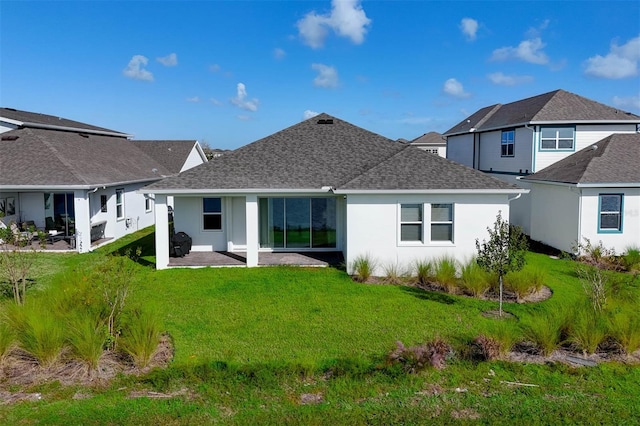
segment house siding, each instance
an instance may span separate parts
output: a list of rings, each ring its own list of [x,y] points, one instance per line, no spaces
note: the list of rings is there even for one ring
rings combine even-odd
[[[492,226],[500,210],[504,218],[509,216],[509,204],[507,195],[480,195],[348,195],[346,202],[347,219],[346,228],[347,232],[345,256],[346,263],[350,272],[354,260],[359,256],[369,256],[377,262],[375,275],[384,275],[384,266],[396,264],[405,269],[411,268],[416,260],[432,260],[444,256],[450,256],[461,262],[469,261],[476,253],[475,238],[488,238],[486,228]],[[399,242],[399,204],[452,203],[454,207],[454,242],[436,242],[423,244],[403,243]],[[428,215],[426,211],[424,226],[429,226]]]
[[[204,162],[202,157],[200,155],[196,146],[194,145],[180,171],[181,172],[185,171],[201,164]]]
[[[531,224],[530,237],[535,240],[564,251],[571,252],[579,234],[579,213],[580,195],[578,190],[568,186],[550,185],[531,183]]]
[[[502,131],[485,132],[479,135],[480,140],[479,145],[479,163],[476,168],[485,171],[493,170],[498,172],[521,173],[525,173],[531,170],[532,162],[532,150],[533,130],[523,127],[515,129],[514,157],[501,157],[501,141]]]
[[[535,163],[534,172],[537,172],[567,157],[575,152],[579,151],[605,138],[614,133],[635,133],[636,129],[636,124],[613,124],[609,125],[579,125],[575,126],[575,150],[544,151],[540,149],[540,126],[536,126],[535,147]]]
[[[203,211],[202,196],[188,197],[174,196],[174,209],[181,213],[174,216],[174,226],[175,232],[184,232],[192,238],[192,251],[225,251],[228,249],[227,240],[227,236],[229,208],[226,207],[229,203],[229,197],[222,197],[222,212],[226,217],[222,217],[222,230],[218,231],[209,230],[205,231],[203,228]],[[213,194],[205,197],[218,197]]]
[[[446,154],[446,158],[469,167],[474,167],[474,161],[473,157],[474,153],[474,134],[464,134],[466,135],[451,136],[447,138]]]

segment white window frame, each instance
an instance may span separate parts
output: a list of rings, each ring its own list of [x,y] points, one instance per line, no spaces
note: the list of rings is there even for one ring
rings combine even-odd
[[[575,151],[575,128],[570,126],[541,126],[540,131],[540,151]],[[559,145],[561,140],[568,140],[568,138],[560,138],[560,130],[565,130],[567,129],[572,129],[571,147],[566,147],[560,148]],[[547,131],[554,130],[556,135],[552,138],[548,137],[543,137],[543,132],[545,130]],[[554,147],[543,147],[544,141],[554,141]]]
[[[435,202],[431,203],[409,202],[398,203],[397,212],[397,242],[398,246],[446,246],[455,244],[455,203],[451,202]],[[433,240],[431,236],[431,225],[447,224],[451,225],[451,240]],[[432,221],[432,206],[445,205],[451,206],[451,220],[447,221]],[[402,206],[412,206],[417,205],[421,207],[421,221],[402,221]],[[402,240],[402,225],[417,225],[421,225],[421,240]]]
[[[622,233],[623,231],[624,194],[620,193],[600,193],[598,199],[598,233]],[[603,197],[615,197],[619,199],[619,205],[618,210],[603,210],[602,205]],[[610,227],[606,228],[602,227],[602,217],[607,216],[617,216],[617,227]]]
[[[501,151],[501,157],[515,157],[515,138],[516,134],[515,129],[508,129],[506,130],[502,130],[501,135],[501,143],[500,147]],[[505,134],[512,134],[513,136],[511,141],[505,138]],[[503,147],[506,147],[506,153],[503,154]],[[511,146],[511,154],[509,154],[509,146]]]
[[[125,213],[125,192],[124,188],[118,188],[115,190],[116,198],[116,219],[119,221],[124,220],[126,216]]]
[[[149,213],[150,212],[152,211],[152,202],[151,198],[145,197],[145,212]]]
[[[423,244],[425,240],[424,239],[425,229],[424,224],[425,216],[424,218],[425,207],[423,203],[400,203],[399,206],[399,231],[398,238],[401,244]],[[420,240],[402,240],[402,229],[403,225],[420,225],[421,229],[420,234]],[[420,221],[402,221],[402,212],[403,206],[418,206],[420,209]]]
[[[221,197],[202,197],[202,230],[205,232],[222,232],[224,224],[223,223],[223,214],[222,216],[223,208],[223,201]],[[220,200],[220,212],[205,212],[205,199],[216,199]],[[213,228],[209,229],[205,228],[205,216],[220,216],[220,228]]]

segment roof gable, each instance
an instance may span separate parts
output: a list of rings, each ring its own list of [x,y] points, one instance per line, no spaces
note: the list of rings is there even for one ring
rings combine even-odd
[[[611,107],[578,95],[562,90],[558,90],[506,104],[499,104],[483,108],[445,132],[447,136],[474,131],[479,132],[526,124],[560,122],[619,122],[623,121],[640,123],[640,116]]]
[[[614,134],[598,142],[555,163],[536,173],[526,177],[526,180],[537,181],[546,181],[577,184],[614,183],[640,183],[640,168],[638,164],[640,157],[640,134]]]
[[[181,171],[191,152],[196,145],[196,140],[132,140],[136,147],[162,165],[173,174],[177,174]]]
[[[433,131],[424,134],[420,136],[409,142],[409,144],[414,145],[446,145],[446,141],[442,138],[442,134]]]

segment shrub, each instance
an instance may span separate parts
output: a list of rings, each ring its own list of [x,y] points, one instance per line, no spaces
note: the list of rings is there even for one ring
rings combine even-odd
[[[440,257],[435,263],[435,279],[438,284],[444,288],[447,293],[455,293],[458,287],[457,282],[457,264],[456,260],[450,257]]]
[[[143,368],[147,366],[151,360],[158,346],[160,338],[160,325],[158,317],[153,313],[135,310],[128,315],[128,321],[124,324],[123,333],[120,339],[121,349],[132,358],[135,365],[139,368]]]
[[[396,263],[384,264],[383,268],[385,276],[385,282],[392,284],[400,284],[404,275],[405,275],[400,266]]]
[[[69,333],[68,340],[74,357],[86,363],[88,368],[88,373],[97,368],[100,357],[102,356],[107,335],[105,323],[88,313],[72,315],[68,321],[68,327]]]
[[[15,305],[7,312],[10,325],[14,328],[19,346],[25,351],[32,355],[42,366],[47,367],[52,365],[58,361],[65,348],[65,331],[61,321],[53,315],[49,309],[42,302],[38,303],[34,303],[19,306]]]
[[[474,258],[470,262],[462,266],[461,269],[460,283],[463,288],[474,296],[477,297],[482,297],[490,288],[489,277],[487,273],[477,264]]]
[[[584,265],[577,268],[576,272],[581,282],[585,292],[594,312],[598,313],[602,312],[605,307],[607,300],[607,289],[609,285],[609,274],[596,266]]]
[[[565,325],[565,320],[561,314],[557,311],[547,311],[546,313],[533,316],[531,320],[524,326],[524,331],[525,337],[534,343],[543,355],[547,356],[560,346],[563,328]]]
[[[516,296],[518,303],[521,303],[525,297],[541,289],[545,280],[544,272],[540,269],[526,269],[515,272],[511,272],[505,276],[505,288],[509,291],[513,292]]]
[[[432,280],[433,276],[433,267],[432,263],[426,260],[415,260],[415,270],[418,283],[422,285],[427,285]]]
[[[602,269],[612,269],[616,270],[621,268],[615,256],[615,249],[605,247],[602,241],[599,241],[597,245],[593,245],[589,239],[583,236],[584,243],[576,242],[572,248],[574,252],[576,252],[580,261]]]
[[[499,355],[501,356],[505,355],[510,351],[520,338],[520,333],[518,328],[510,322],[505,320],[498,320],[489,327],[487,335],[499,343]]]
[[[612,314],[609,320],[609,334],[626,354],[631,354],[640,348],[640,313],[638,313],[636,306],[627,305],[626,307]]]
[[[481,334],[474,339],[473,343],[480,358],[485,361],[497,359],[500,355],[500,343],[495,339],[490,337],[483,334]]]
[[[388,355],[387,359],[388,363],[401,365],[403,370],[407,372],[414,373],[422,370],[429,366],[431,366],[437,369],[441,369],[446,367],[446,358],[452,351],[450,346],[442,339],[437,338],[432,341],[419,345],[407,348],[400,341],[396,342],[396,348]]]
[[[604,340],[606,336],[606,324],[601,313],[595,312],[588,306],[579,306],[575,307],[568,323],[568,337],[567,341],[575,345],[578,350],[582,350],[584,354],[592,354],[596,352],[599,346]]]
[[[376,262],[371,256],[367,254],[368,255],[360,255],[355,258],[351,265],[351,269],[354,274],[354,279],[359,282],[366,282],[373,274],[376,267]]]
[[[624,267],[627,271],[634,272],[632,271],[640,272],[640,248],[636,247],[627,247],[625,252],[622,256],[622,263]]]

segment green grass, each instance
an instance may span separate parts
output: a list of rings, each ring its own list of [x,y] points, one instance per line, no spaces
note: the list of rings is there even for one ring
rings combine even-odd
[[[0,384],[0,389],[42,394],[41,401],[0,405],[0,424],[401,424],[468,422],[512,424],[514,418],[524,424],[590,423],[595,424],[635,424],[640,416],[637,387],[640,382],[640,367],[611,363],[592,368],[574,368],[559,364],[532,365],[497,361],[474,363],[454,358],[443,371],[430,368],[418,374],[406,374],[383,363],[398,339],[408,346],[422,344],[439,336],[457,349],[482,333],[504,340],[506,346],[522,332],[523,325],[584,301],[585,293],[575,273],[575,263],[532,253],[527,256],[529,266],[545,271],[545,284],[553,290],[553,298],[537,304],[505,303],[505,310],[516,317],[508,321],[484,318],[481,312],[497,308],[497,303],[401,286],[358,284],[342,270],[294,267],[193,269],[155,271],[150,265],[153,261],[153,232],[147,229],[86,255],[44,255],[38,260],[43,267],[27,297],[48,286],[62,285],[72,270],[82,271],[112,252],[143,247],[142,255],[132,277],[137,284],[130,296],[130,304],[156,313],[175,346],[175,358],[169,367],[140,376],[121,376],[108,386],[63,386],[52,382],[30,387]],[[176,392],[170,399],[130,398],[134,391]],[[320,403],[305,405],[300,403],[304,394],[319,394]],[[506,382],[532,384],[536,387],[511,385]],[[78,394],[86,395],[85,399],[73,398]]]

